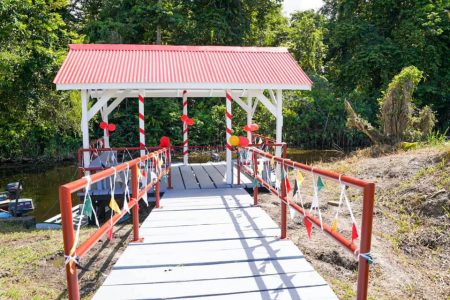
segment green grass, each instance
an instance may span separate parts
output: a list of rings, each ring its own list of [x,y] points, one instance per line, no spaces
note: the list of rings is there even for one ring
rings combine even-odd
[[[64,269],[62,236],[61,231],[57,231],[27,230],[20,226],[13,226],[2,224],[0,231],[0,287],[0,299],[55,299],[65,290],[65,274]],[[83,230],[81,236],[84,237],[89,230]]]
[[[334,292],[338,295],[339,299],[344,300],[349,300],[356,299],[356,293],[355,291],[352,283],[347,281],[336,278],[330,278],[329,280],[333,289]]]

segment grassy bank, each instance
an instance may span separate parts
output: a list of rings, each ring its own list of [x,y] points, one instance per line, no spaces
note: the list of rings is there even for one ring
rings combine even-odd
[[[324,168],[376,182],[376,191],[372,245],[372,253],[376,263],[370,268],[370,299],[450,299],[450,144],[438,146],[426,147],[406,152],[401,150],[396,153],[373,158],[367,155],[368,151],[363,151],[336,162],[319,164]],[[301,217],[297,216],[288,223],[289,238],[303,251],[306,257],[329,283],[340,299],[354,299],[356,294],[357,264],[355,257],[344,250],[319,230],[313,229],[312,238],[308,239]],[[326,181],[326,188],[320,192],[321,210],[324,218],[329,225],[336,212],[336,207],[329,204],[328,201],[338,201],[339,197],[337,185]],[[267,194],[261,194],[261,205],[271,216],[274,220],[280,221],[280,204],[276,198]],[[356,218],[360,220],[362,194],[351,187],[348,191]],[[350,237],[351,220],[345,209],[341,209],[338,227],[345,236]],[[310,177],[306,177],[303,186],[304,197],[308,203],[312,194],[312,182]]]
[[[62,233],[58,230],[45,231],[25,228],[18,226],[8,226],[3,224],[0,228],[0,299],[67,299]],[[109,271],[132,238],[132,224],[115,225],[114,236],[112,242],[104,237],[79,261],[86,270],[79,270],[78,275],[82,299],[90,298],[105,279]],[[153,206],[147,208],[143,205],[140,210],[140,218],[142,222],[150,212]],[[80,240],[84,240],[96,229],[92,228],[81,229]]]

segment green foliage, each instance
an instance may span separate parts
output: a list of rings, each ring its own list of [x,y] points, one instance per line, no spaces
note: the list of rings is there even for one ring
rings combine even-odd
[[[421,79],[422,79],[423,73],[414,66],[406,67],[398,74],[397,74],[389,84],[387,90],[383,93],[383,97],[379,100],[380,108],[380,117],[383,134],[395,143],[401,142],[403,138],[408,125],[411,125],[412,110],[411,106],[412,100],[412,95]]]
[[[65,9],[67,5],[66,1],[45,1],[41,0],[31,1],[7,0],[0,2],[0,17],[2,21],[0,25],[0,157],[10,158],[24,156],[29,157],[51,155],[65,155],[60,150],[72,142],[77,135],[79,123],[78,114],[73,112],[79,108],[78,100],[69,93],[56,93],[52,81],[67,51],[67,44],[77,38],[76,34],[68,30],[67,26],[60,12]]]
[[[346,102],[346,107],[348,114],[347,126],[351,128],[355,128],[363,132],[377,145],[383,144],[394,145],[405,140],[414,141],[419,141],[425,139],[433,130],[435,123],[435,116],[431,109],[427,106],[422,109],[416,109],[412,103],[412,96],[419,83],[422,78],[423,73],[414,66],[404,68],[399,74],[397,74],[389,84],[387,90],[383,93],[383,97],[379,100],[380,110],[380,117],[381,129],[374,128],[370,123],[355,113],[349,102]]]
[[[447,140],[447,135],[449,128],[447,128],[444,132],[436,131],[429,134],[426,141],[427,144],[436,146],[437,145],[443,145]]]
[[[327,30],[325,26],[326,24],[326,20],[324,16],[309,10],[311,11],[296,12],[291,15],[291,24],[289,32],[289,48],[304,70],[308,72],[323,72],[324,60],[326,52],[326,46],[323,40]]]
[[[402,68],[412,65],[423,71],[425,80],[420,83],[416,92],[416,104],[421,107],[427,104],[436,112],[441,129],[450,126],[450,61],[448,57],[450,41],[450,19],[448,15],[448,1],[415,0],[407,1],[385,0],[380,1],[334,0],[326,0],[322,12],[329,20],[327,24],[328,30],[325,37],[325,43],[329,47],[326,62],[328,72],[327,76],[339,95],[352,99],[359,98],[370,108],[365,115],[371,121],[375,120],[377,109],[377,100],[393,76],[399,73]]]
[[[391,101],[384,115],[397,115],[404,111],[410,120],[400,128],[408,141],[433,136],[431,127],[436,123],[441,130],[450,126],[450,101],[449,28],[448,5],[443,1],[419,0],[406,1],[384,0],[380,1],[326,0],[322,11],[294,12],[289,18],[282,16],[282,0],[203,0],[193,1],[171,0],[148,1],[138,0],[33,0],[5,0],[0,2],[0,128],[0,158],[33,157],[64,157],[79,145],[80,100],[77,92],[56,92],[52,81],[67,52],[67,44],[81,42],[154,44],[160,30],[162,44],[264,46],[284,46],[289,48],[295,58],[314,82],[312,90],[300,92],[284,91],[284,140],[293,146],[308,148],[352,147],[368,145],[368,139],[364,134],[346,127],[346,113],[343,99],[351,99],[355,109],[372,128],[388,126],[379,117],[379,98],[383,103]],[[189,100],[189,116],[196,118],[196,124],[190,128],[190,144],[224,144],[225,108],[223,99],[196,99]],[[180,117],[182,109],[180,99],[153,99],[145,102],[147,144],[156,145],[162,135],[170,136],[174,144],[181,144],[182,132]],[[126,99],[110,117],[110,122],[117,124],[117,130],[111,134],[111,144],[115,146],[138,145],[137,99]],[[405,67],[415,65],[423,74],[411,69],[413,88],[407,96],[411,100],[408,108],[394,106],[404,90],[401,82],[388,82]],[[273,137],[275,133],[275,118],[260,104],[253,119],[261,125],[261,133]],[[243,134],[242,127],[246,120],[244,112],[235,105],[233,109],[235,133]],[[102,134],[94,117],[91,136],[98,137]]]

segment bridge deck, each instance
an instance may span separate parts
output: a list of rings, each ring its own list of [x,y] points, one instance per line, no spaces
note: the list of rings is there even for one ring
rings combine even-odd
[[[166,192],[161,202],[163,208],[154,210],[141,226],[141,234],[145,239],[143,243],[131,243],[119,259],[102,286],[97,292],[93,299],[187,299],[191,298],[212,299],[337,299],[329,286],[307,261],[297,247],[290,240],[280,240],[276,237],[280,232],[279,227],[260,207],[251,207],[252,197],[243,189],[216,189],[171,190]]]
[[[199,164],[192,163],[188,165],[178,164],[172,164],[172,184],[174,189],[184,189],[188,190],[193,189],[202,189],[221,188],[230,187],[230,185],[226,183],[226,166],[225,162],[211,162],[209,163],[197,163]],[[246,175],[241,172],[241,187],[252,187],[252,180]],[[237,184],[237,170],[234,166],[233,178],[233,182]]]

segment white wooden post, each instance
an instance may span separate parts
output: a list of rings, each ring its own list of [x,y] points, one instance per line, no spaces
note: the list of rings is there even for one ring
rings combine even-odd
[[[109,116],[108,111],[108,107],[107,102],[103,107],[101,111],[101,115],[103,123],[104,122],[109,123],[108,116]],[[110,148],[109,137],[108,130],[106,127],[104,130],[103,141],[104,139],[104,148]]]
[[[144,94],[141,90],[138,97],[139,107],[139,131],[140,141],[139,146],[142,147],[140,148],[145,147],[145,130],[144,111]],[[140,153],[141,157],[145,155],[145,150],[141,150]]]
[[[88,106],[89,98],[88,91],[86,90],[81,90],[81,98],[82,110],[81,129],[82,133],[83,149],[89,149],[89,129]],[[83,167],[87,168],[90,164],[90,153],[88,152],[83,152]],[[90,172],[86,172],[87,174]]]
[[[277,101],[276,105],[276,143],[281,145],[282,141],[282,135],[283,119],[282,108],[283,104],[282,95],[282,90],[277,90],[276,93],[276,97]],[[275,155],[279,157],[281,157],[282,150],[283,149],[279,146],[276,147]]]
[[[253,108],[252,97],[248,96],[247,97],[247,125],[252,124],[253,110]],[[251,145],[252,143],[252,134],[249,130],[247,133],[247,137],[250,143]]]
[[[232,184],[233,182],[232,176],[233,172],[232,159],[232,147],[229,140],[232,134],[232,105],[233,99],[229,91],[226,91],[226,148],[227,146],[226,153],[226,183],[228,184]]]
[[[189,146],[188,139],[188,126],[186,122],[183,122],[183,161],[185,165],[187,165],[189,160],[189,151],[188,144]],[[188,107],[187,92],[186,89],[183,93],[182,106],[183,104],[183,115],[187,116],[188,114]]]

